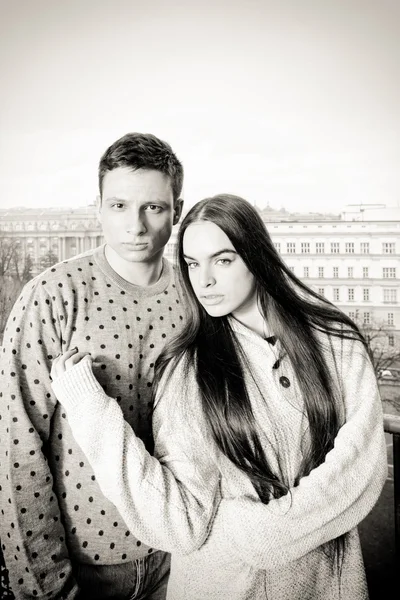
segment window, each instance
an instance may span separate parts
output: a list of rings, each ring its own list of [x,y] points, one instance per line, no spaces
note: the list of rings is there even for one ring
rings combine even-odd
[[[331,245],[331,253],[339,253],[340,249],[340,246],[338,242],[332,242]]]
[[[370,289],[368,288],[363,288],[363,301],[366,302],[370,301]]]
[[[309,267],[304,267],[303,270],[303,276],[306,278],[310,277],[309,276]]]
[[[316,253],[320,253],[321,254],[325,253],[325,244],[322,242],[317,242],[316,245]]]
[[[333,301],[339,301],[340,297],[339,290],[340,292],[339,288],[333,288]]]
[[[350,311],[348,314],[349,318],[353,320],[354,321],[355,321],[356,315],[355,311]]]
[[[354,274],[354,268],[352,267],[348,267],[348,276],[349,278],[353,278]]]
[[[295,253],[295,242],[287,242],[287,253]]]
[[[394,346],[394,337],[393,335],[389,335],[388,338],[388,342],[389,346]]]
[[[319,278],[323,278],[324,276],[324,267],[318,267],[318,276]]]
[[[370,325],[370,312],[364,312],[363,315],[363,324],[366,325]]]
[[[383,292],[383,302],[385,303],[394,304],[392,303],[397,303],[397,290],[395,289],[384,289]]]
[[[391,243],[382,243],[382,253],[385,254],[395,254],[395,243],[389,242]]]
[[[290,271],[294,274],[295,270],[295,267],[293,266],[289,266]]]
[[[310,243],[306,242],[302,242],[304,243],[301,243],[301,253],[310,253]]]
[[[396,268],[394,267],[384,267],[383,270],[383,278],[396,278]]]
[[[360,245],[360,252],[363,254],[369,254],[369,243],[367,242],[362,242]]]
[[[350,301],[354,301],[354,288],[348,288],[348,300]]]
[[[324,288],[318,288],[318,294],[324,297],[325,296],[325,292]]]
[[[279,254],[281,250],[281,244],[278,242],[274,242],[275,249],[276,249]]]
[[[345,252],[348,253],[354,253],[354,243],[352,242],[346,242],[345,247]]]
[[[339,268],[337,267],[333,267],[333,278],[338,278],[339,276]]]
[[[390,326],[394,326],[394,313],[388,313],[387,320],[387,324]]]
[[[363,267],[363,278],[369,278],[369,267]]]

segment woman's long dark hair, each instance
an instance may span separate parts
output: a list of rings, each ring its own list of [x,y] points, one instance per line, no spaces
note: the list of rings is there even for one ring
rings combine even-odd
[[[189,279],[188,268],[183,256],[183,237],[190,224],[199,221],[209,221],[217,225],[227,236],[255,279],[259,306],[274,334],[278,338],[294,369],[302,392],[309,424],[310,443],[295,482],[323,462],[327,453],[333,448],[334,440],[342,423],[340,395],[326,364],[321,346],[319,332],[364,341],[354,322],[333,305],[305,285],[290,271],[277,252],[258,212],[245,200],[236,196],[222,194],[200,201],[190,210],[179,228],[176,252],[178,274],[187,302],[187,325],[183,333],[172,342],[158,360],[156,371],[156,383],[170,360],[179,360],[184,354],[188,364],[195,367],[205,416],[218,447],[236,466],[249,476],[261,500],[267,503],[271,497],[277,498],[288,492],[288,486],[281,473],[274,473],[262,448],[244,378],[246,359],[227,317],[212,318],[197,301]]]

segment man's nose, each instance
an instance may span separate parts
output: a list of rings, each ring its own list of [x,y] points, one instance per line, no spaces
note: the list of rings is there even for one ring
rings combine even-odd
[[[133,235],[139,235],[144,233],[147,231],[145,223],[143,216],[140,211],[131,211],[127,218],[127,227],[126,225],[127,232]]]

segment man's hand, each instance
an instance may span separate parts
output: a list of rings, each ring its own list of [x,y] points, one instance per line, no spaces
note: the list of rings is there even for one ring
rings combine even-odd
[[[88,356],[91,361],[90,353],[86,352],[79,352],[77,347],[70,350],[57,356],[53,361],[50,374],[53,381],[59,377],[65,372],[81,361],[84,357]]]

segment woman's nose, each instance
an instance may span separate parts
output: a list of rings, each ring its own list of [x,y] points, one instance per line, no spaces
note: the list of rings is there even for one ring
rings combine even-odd
[[[215,279],[212,274],[209,270],[203,270],[200,275],[199,284],[204,288],[209,287],[215,284]]]

